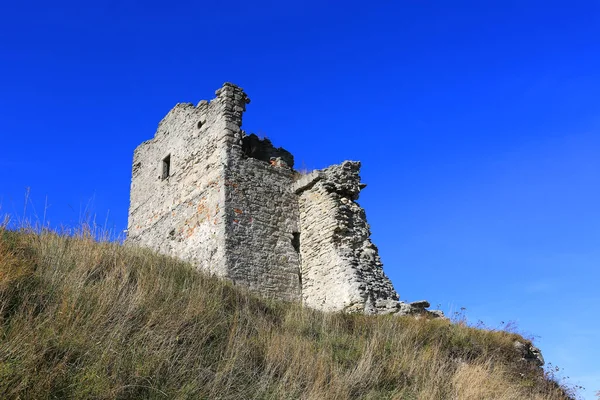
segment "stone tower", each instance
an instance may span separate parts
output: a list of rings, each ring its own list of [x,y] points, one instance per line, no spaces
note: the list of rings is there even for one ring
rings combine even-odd
[[[281,148],[275,148],[269,140],[246,134],[241,128],[243,111],[250,100],[242,89],[226,82],[216,93],[215,99],[194,105],[182,103],[176,105],[159,124],[154,138],[139,145],[134,152],[127,242],[144,246],[191,262],[200,269],[224,277],[269,297],[302,302],[308,306],[321,310],[378,313],[397,312],[403,308],[390,281],[383,271],[377,248],[372,244],[365,213],[356,201],[364,184],[360,183],[359,162],[347,162],[303,175],[293,170],[293,155]]]

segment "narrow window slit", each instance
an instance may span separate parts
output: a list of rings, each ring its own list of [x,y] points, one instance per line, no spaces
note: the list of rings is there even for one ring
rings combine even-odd
[[[167,155],[162,161],[162,170],[161,179],[163,179],[163,180],[169,177],[170,175],[170,168],[171,170],[170,163],[171,165],[170,159],[170,155]]]
[[[292,235],[292,245],[295,251],[298,253],[300,252],[300,233],[298,232],[293,232]]]

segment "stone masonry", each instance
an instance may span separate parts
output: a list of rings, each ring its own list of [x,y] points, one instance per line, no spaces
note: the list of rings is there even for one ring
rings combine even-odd
[[[426,302],[408,304],[398,301],[398,295],[383,270],[377,248],[371,241],[365,212],[356,201],[363,187],[359,175],[360,163],[349,161],[304,175],[295,172],[293,156],[287,151],[242,130],[242,114],[250,100],[242,89],[226,82],[210,102],[202,101],[197,105],[182,103],[176,105],[159,124],[154,138],[139,145],[134,152],[127,242],[151,248],[161,253],[188,260],[201,270],[229,279],[267,297],[303,302],[306,306],[327,311],[410,314],[425,312]]]

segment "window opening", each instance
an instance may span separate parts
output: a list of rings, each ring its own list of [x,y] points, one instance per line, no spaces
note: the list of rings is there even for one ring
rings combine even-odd
[[[300,261],[300,233],[298,232],[293,232],[292,234],[292,238],[291,243],[294,249],[298,254]],[[299,284],[302,291],[302,269],[301,262],[298,268],[298,276]]]
[[[170,168],[171,170],[170,163],[171,165],[170,159],[170,155],[167,155],[162,161],[162,170],[161,179],[163,179],[163,180],[169,177],[170,175]]]
[[[300,233],[298,232],[293,232],[292,237],[292,245],[295,251],[298,253],[300,252]]]

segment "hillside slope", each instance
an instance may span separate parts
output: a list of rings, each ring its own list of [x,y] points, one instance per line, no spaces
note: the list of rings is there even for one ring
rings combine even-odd
[[[326,314],[292,304],[262,300],[229,283],[201,274],[187,264],[142,250],[111,243],[97,243],[85,234],[73,238],[54,234],[19,233],[0,229],[0,398],[41,399],[66,398],[91,399],[517,399],[562,399],[568,397],[531,362],[523,361],[513,342],[526,340],[515,334],[480,330],[442,320],[430,320],[405,317]]]

